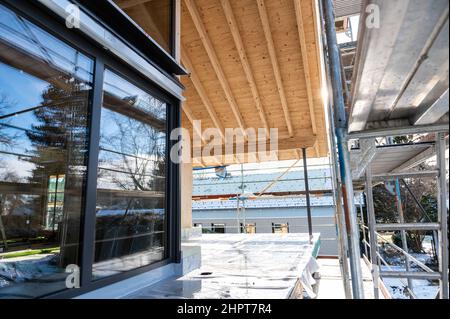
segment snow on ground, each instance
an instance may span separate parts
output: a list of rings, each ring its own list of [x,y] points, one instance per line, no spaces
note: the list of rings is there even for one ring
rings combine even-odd
[[[436,296],[439,288],[438,281],[433,282],[428,280],[418,279],[412,279],[412,290],[418,299],[434,299]],[[389,278],[382,278],[385,285],[394,299],[410,299],[406,289],[407,285],[407,279]],[[406,271],[404,263],[403,264],[399,257],[397,262],[394,261],[392,266],[381,266],[381,271]],[[431,256],[427,254],[412,253],[411,255],[423,263],[427,264],[431,261]],[[421,269],[414,264],[411,268],[412,271],[421,271]]]

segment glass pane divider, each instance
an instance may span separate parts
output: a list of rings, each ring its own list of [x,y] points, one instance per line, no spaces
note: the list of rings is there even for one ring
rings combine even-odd
[[[81,268],[81,286],[88,286],[92,280],[92,266],[94,258],[95,226],[96,213],[97,177],[99,148],[101,112],[103,93],[104,74],[105,66],[103,61],[98,57],[95,62],[93,96],[91,108],[91,116],[89,132],[90,132],[89,141],[88,164],[84,217]]]

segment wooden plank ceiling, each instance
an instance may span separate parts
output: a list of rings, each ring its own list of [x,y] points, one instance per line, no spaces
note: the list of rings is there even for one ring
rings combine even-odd
[[[180,79],[186,88],[185,93],[186,101],[183,105],[182,124],[192,132],[194,120],[202,120],[202,129],[214,127],[223,132],[225,128],[278,128],[279,147],[278,160],[283,160],[299,158],[300,154],[299,149],[306,146],[308,157],[318,157],[327,156],[328,150],[321,89],[317,24],[316,15],[316,5],[314,0],[181,0],[181,61],[191,74]],[[145,1],[121,0],[116,2],[145,30],[152,26]],[[205,159],[198,165],[232,164],[224,158],[217,158],[209,160]],[[245,161],[258,161],[258,156],[249,156]],[[235,163],[239,160],[235,158],[231,161]],[[137,11],[135,5],[140,6]]]

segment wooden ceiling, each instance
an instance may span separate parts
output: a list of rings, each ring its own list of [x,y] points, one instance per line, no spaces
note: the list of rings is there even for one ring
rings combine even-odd
[[[321,74],[319,62],[319,50],[317,26],[317,9],[315,0],[181,0],[181,61],[191,74],[180,79],[186,88],[182,124],[192,132],[194,120],[202,120],[202,129],[217,127],[223,132],[225,128],[277,128],[279,141],[278,160],[294,159],[300,156],[299,148],[306,147],[308,157],[318,157],[327,156],[328,150],[323,105],[321,94]],[[116,2],[145,30],[150,34],[154,34],[154,30],[150,29],[153,24],[148,21],[151,17],[146,6],[153,1],[119,0]],[[231,164],[230,160],[216,158],[210,161],[205,159],[198,165]],[[258,156],[249,156],[245,161],[258,161]],[[234,157],[233,164],[239,161]]]

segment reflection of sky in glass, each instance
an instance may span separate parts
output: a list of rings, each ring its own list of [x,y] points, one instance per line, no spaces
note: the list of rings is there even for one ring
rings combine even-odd
[[[32,55],[56,67],[62,71],[73,75],[79,79],[88,82],[92,82],[92,60],[87,57],[68,45],[52,36],[38,27],[16,15],[11,11],[0,5],[0,40],[5,42],[14,44],[19,49],[24,50],[27,54]]]
[[[12,140],[10,144],[0,143],[0,155],[1,167],[6,167],[23,178],[30,175],[34,165],[28,161],[34,148],[26,133],[32,130],[32,126],[38,124],[33,108],[41,106],[43,102],[43,95],[51,83],[26,72],[31,72],[25,67],[30,66],[45,74],[50,74],[55,81],[57,73],[67,75],[67,79],[76,80],[80,82],[88,81],[89,84],[81,88],[89,90],[93,75],[93,60],[29,22],[21,18],[0,4],[0,51],[0,56],[6,55],[7,59],[16,52],[27,56],[26,61],[20,60],[14,61],[14,66],[0,62],[0,133]],[[23,70],[17,67],[22,64]]]
[[[133,177],[137,178],[147,191],[152,189],[152,182],[156,179],[162,180],[165,176],[155,176],[158,162],[164,161],[165,153],[166,134],[148,124],[128,116],[122,115],[103,106],[101,116],[101,128],[99,162],[98,188],[135,190],[136,182]],[[166,104],[156,99],[127,81],[107,70],[105,74],[105,82],[104,87],[106,92],[121,100],[134,100],[133,106],[137,109],[145,111],[150,116],[158,119],[165,124],[166,118]]]
[[[49,83],[32,76],[22,71],[6,65],[0,62],[0,98],[4,98],[3,102],[0,106],[0,116],[13,113],[39,105],[42,103],[42,93],[48,87]],[[33,111],[10,117],[9,116],[7,123],[11,125],[27,129],[30,129],[35,119]],[[6,121],[0,120],[0,124]]]
[[[146,186],[155,178],[164,178],[163,176],[159,177],[153,174],[156,162],[163,160],[165,149],[165,133],[156,130],[148,125],[120,114],[107,109],[103,108],[101,118],[101,131],[99,161],[100,174],[98,180],[98,188],[119,189],[134,189],[135,184],[132,179],[133,174],[139,177]]]
[[[105,73],[105,77],[104,90],[109,93],[123,100],[129,100],[133,101],[133,106],[134,106],[150,114],[154,117],[163,121],[165,121],[166,117],[166,104],[160,101],[154,97],[147,93],[110,71],[106,69]]]

